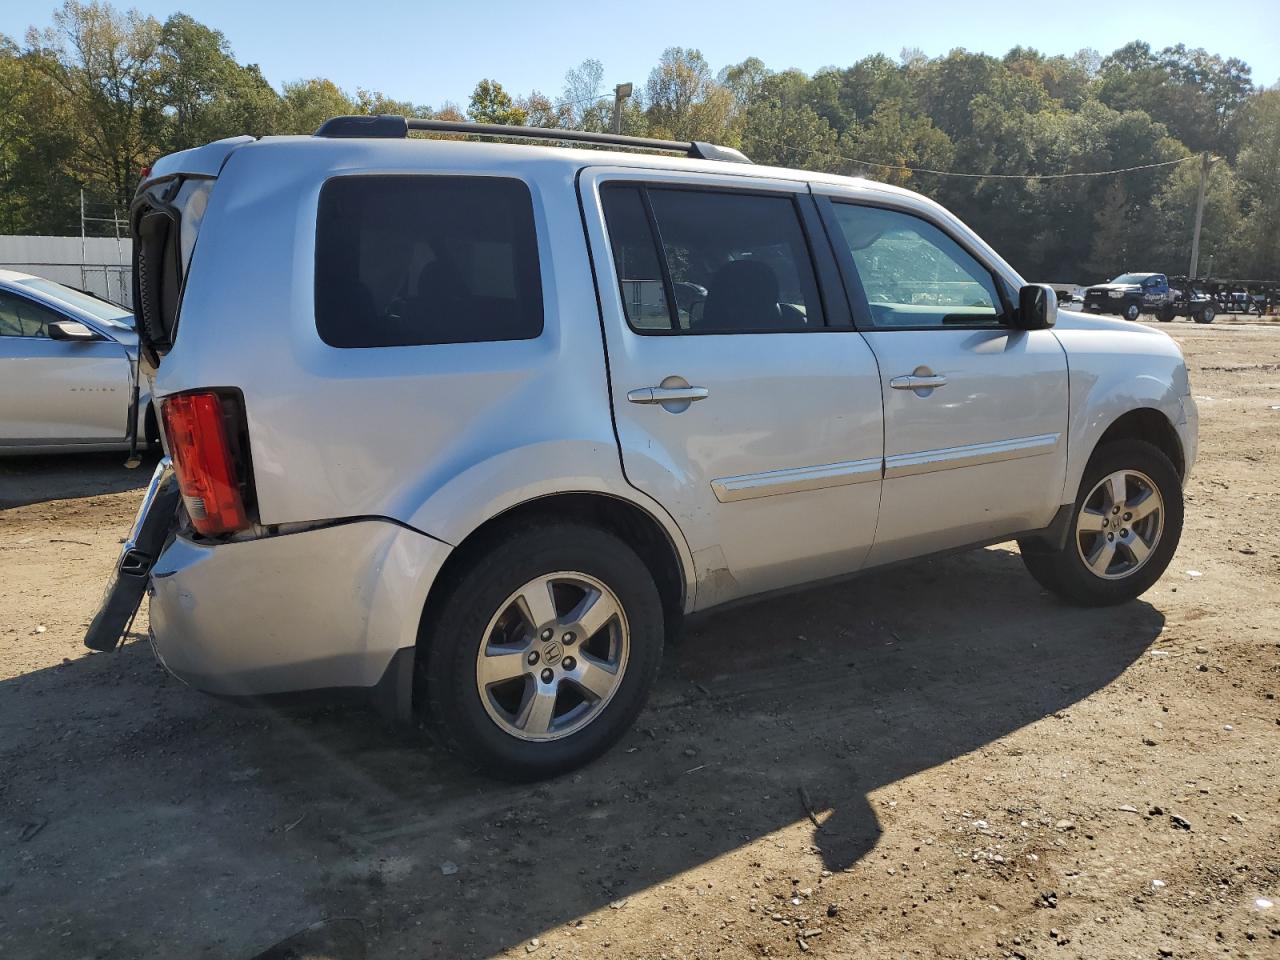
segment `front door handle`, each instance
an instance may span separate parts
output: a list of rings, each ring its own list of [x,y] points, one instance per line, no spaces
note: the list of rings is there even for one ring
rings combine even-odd
[[[889,381],[891,388],[899,390],[925,390],[932,389],[946,385],[948,381],[944,375],[931,374],[927,375],[914,374],[895,377]]]
[[[693,386],[673,387],[655,386],[631,390],[627,395],[628,400],[633,403],[642,404],[657,404],[698,401],[707,398],[710,392],[706,387]]]

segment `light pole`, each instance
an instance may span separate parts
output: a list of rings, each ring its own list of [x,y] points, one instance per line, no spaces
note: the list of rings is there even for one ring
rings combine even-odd
[[[615,85],[615,97],[613,115],[613,130],[615,134],[620,134],[622,129],[622,104],[625,99],[631,97],[633,90],[633,84],[628,82]]]

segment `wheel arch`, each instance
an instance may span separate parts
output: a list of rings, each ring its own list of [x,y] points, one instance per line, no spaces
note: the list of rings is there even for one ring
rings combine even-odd
[[[457,579],[467,567],[479,560],[510,531],[530,524],[560,520],[583,523],[601,528],[617,536],[632,548],[651,571],[661,599],[669,637],[692,601],[692,567],[666,527],[653,513],[633,501],[612,494],[595,491],[575,491],[550,494],[521,502],[490,517],[465,536],[450,553],[429,589],[423,606],[417,635],[416,650],[420,652],[431,643],[431,627]]]
[[[1162,411],[1153,407],[1141,407],[1126,412],[1114,420],[1101,434],[1090,452],[1090,459],[1095,451],[1106,444],[1123,439],[1133,439],[1145,441],[1160,449],[1172,462],[1181,481],[1186,477],[1186,460],[1181,439],[1174,425]]]

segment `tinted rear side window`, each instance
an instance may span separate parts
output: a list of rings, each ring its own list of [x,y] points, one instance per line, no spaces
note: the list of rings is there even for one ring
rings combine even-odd
[[[326,182],[320,196],[316,243],[315,311],[318,333],[327,344],[337,347],[375,347],[531,339],[540,335],[543,325],[543,303],[531,197],[527,185],[512,178],[421,176],[342,176]]]

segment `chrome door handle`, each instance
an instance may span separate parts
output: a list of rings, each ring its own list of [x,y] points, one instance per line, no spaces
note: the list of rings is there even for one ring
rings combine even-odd
[[[889,381],[892,389],[905,390],[932,389],[946,385],[948,381],[944,375],[914,375],[896,376]]]
[[[704,387],[693,386],[679,387],[668,387],[657,386],[634,389],[627,394],[628,400],[633,403],[642,404],[657,404],[686,401],[690,402],[704,399],[709,396],[709,390]]]

